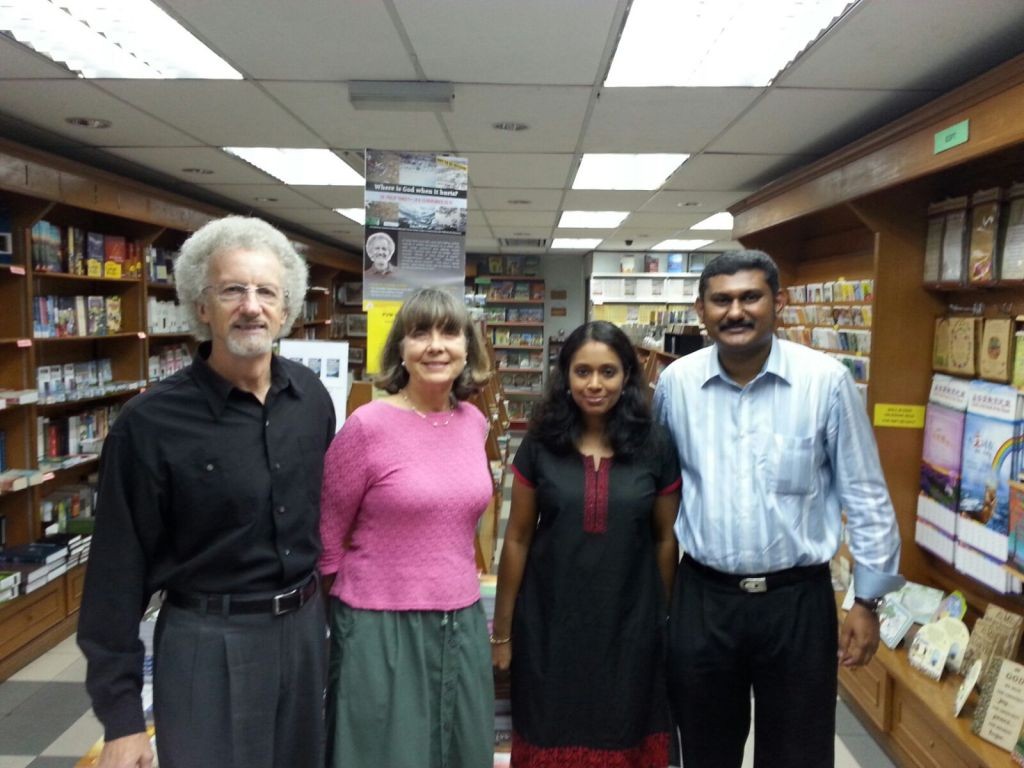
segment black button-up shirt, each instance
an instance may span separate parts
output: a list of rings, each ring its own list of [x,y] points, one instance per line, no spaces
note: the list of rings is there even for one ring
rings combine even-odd
[[[208,364],[209,342],[202,344],[192,365],[159,383],[127,403],[107,436],[101,458],[97,515],[79,622],[79,642],[88,660],[87,687],[108,739],[144,730],[141,699],[143,648],[137,631],[141,615],[153,592],[165,589],[187,592],[236,593],[268,591],[294,584],[313,571],[320,551],[318,524],[323,458],[336,429],[332,400],[316,375],[302,365],[274,356],[271,367],[271,385],[264,403],[220,377]]]

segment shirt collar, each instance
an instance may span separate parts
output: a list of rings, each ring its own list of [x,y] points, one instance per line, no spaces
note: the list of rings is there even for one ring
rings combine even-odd
[[[199,344],[191,366],[193,378],[215,417],[220,417],[226,406],[229,397],[235,386],[211,368],[208,361],[212,348],[212,342],[204,341]],[[302,385],[291,374],[276,353],[271,359],[271,385],[268,396],[281,391],[290,391],[295,397],[301,397],[303,393]]]
[[[771,374],[786,382],[790,381],[790,365],[783,352],[782,347],[777,337],[773,336],[771,349],[768,357],[761,370],[751,383],[766,375]],[[720,365],[716,344],[707,358],[707,368],[701,386],[705,386],[716,378],[735,386],[736,384]]]

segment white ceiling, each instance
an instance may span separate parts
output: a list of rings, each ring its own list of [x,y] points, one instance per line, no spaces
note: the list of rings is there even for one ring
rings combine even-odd
[[[469,159],[471,190],[467,247],[470,252],[541,251],[500,247],[498,238],[600,237],[607,250],[645,249],[666,238],[714,238],[709,251],[733,245],[729,231],[695,232],[688,228],[707,215],[724,209],[771,180],[853,140],[1024,50],[1024,0],[862,0],[766,88],[602,88],[629,0],[304,0],[294,3],[247,0],[158,0],[159,4],[244,75],[244,81],[85,81],[0,33],[0,134],[236,210],[264,216],[304,234],[359,251],[362,228],[330,209],[362,206],[362,188],[287,186],[220,150],[222,146],[326,147],[334,150],[361,173],[363,148],[454,152]],[[582,152],[686,152],[692,156],[658,191],[574,191],[569,188]],[[357,111],[347,101],[348,80],[433,80],[454,82],[454,107],[449,113]],[[630,210],[620,228],[609,230],[558,229],[562,210]],[[106,130],[81,129],[64,122],[71,116],[103,117],[113,124]],[[529,129],[511,134],[491,127],[501,121],[525,122]],[[213,172],[202,177],[182,171],[196,166]]]

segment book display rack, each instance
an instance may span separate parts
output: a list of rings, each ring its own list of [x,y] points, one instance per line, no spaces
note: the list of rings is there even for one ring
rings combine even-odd
[[[0,591],[0,681],[75,631],[88,547],[86,518],[104,436],[123,403],[150,383],[187,365],[194,347],[175,302],[172,257],[190,233],[208,221],[227,213],[99,171],[8,142],[0,142],[0,221],[9,222],[11,250],[0,253],[0,407],[0,540],[6,560],[33,557],[47,547],[52,558],[44,578],[23,563],[16,592]],[[298,324],[297,333],[327,334],[332,297],[328,287],[338,272],[356,273],[360,257],[296,238],[311,266],[312,289],[306,301],[311,316]]]
[[[991,270],[993,223],[988,221],[988,239],[981,232],[972,288],[971,255],[962,245],[973,225],[972,203],[990,206],[1024,178],[1024,120],[1018,119],[1024,99],[1024,57],[1018,57],[855,143],[775,183],[734,206],[734,236],[747,246],[765,250],[779,262],[784,286],[808,286],[844,278],[872,281],[870,348],[863,356],[871,364],[867,403],[874,424],[885,477],[893,499],[903,543],[901,572],[912,581],[963,593],[969,606],[968,624],[992,602],[1020,614],[1024,605],[1019,597],[1003,594],[964,574],[915,543],[924,423],[923,415],[932,382],[935,320],[948,314],[950,307],[982,303],[990,309],[1024,301],[1024,283],[1000,282]],[[932,681],[910,667],[905,650],[881,650],[865,669],[840,671],[840,690],[894,760],[905,766],[1004,766],[1010,755],[970,733],[970,701],[958,720],[946,703],[957,683]],[[970,141],[945,150],[935,136],[959,121],[969,121]],[[968,254],[942,271],[946,245],[951,254]],[[939,210],[935,203],[955,200]]]

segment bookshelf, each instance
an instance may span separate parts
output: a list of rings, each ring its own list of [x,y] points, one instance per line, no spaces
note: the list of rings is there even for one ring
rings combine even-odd
[[[621,325],[650,325],[659,327],[673,325],[696,325],[698,321],[693,305],[697,296],[700,273],[707,261],[718,253],[668,253],[622,254],[596,252],[593,257],[593,269],[588,282],[588,320],[605,320]]]
[[[1024,177],[1024,120],[1019,119],[1024,98],[1024,57],[1018,57],[838,152],[776,182],[734,206],[734,236],[747,246],[765,250],[779,261],[783,286],[810,285],[844,278],[873,280],[872,318],[867,403],[875,428],[885,477],[893,499],[903,543],[901,571],[909,579],[949,590],[960,589],[975,612],[994,602],[1019,613],[1024,606],[1019,597],[999,594],[957,571],[917,545],[914,538],[923,431],[915,426],[881,426],[878,418],[891,406],[925,406],[932,376],[932,342],[935,319],[947,313],[950,304],[982,303],[989,308],[1024,302],[1024,282],[969,289],[951,285],[924,285],[930,206],[937,201],[996,187],[1007,188]],[[901,766],[1007,765],[1010,757],[972,735],[964,715],[958,720],[934,707],[932,701],[948,694],[948,685],[919,679],[907,666],[905,649],[879,654],[868,668],[854,672],[840,670],[840,691]],[[952,149],[935,152],[937,134],[961,120],[969,120],[970,141]]]
[[[544,310],[545,283],[542,277],[503,274],[499,276],[476,277],[475,281],[476,291],[485,295],[484,316],[486,321],[485,334],[494,351],[494,365],[507,406],[512,428],[517,429],[525,428],[533,406],[543,395],[545,379]]]
[[[0,425],[3,468],[20,471],[16,480],[9,475],[0,488],[0,526],[7,548],[35,542],[50,530],[63,528],[56,501],[75,487],[91,499],[103,437],[121,406],[134,394],[189,362],[195,344],[177,315],[171,258],[191,232],[210,220],[227,213],[89,167],[0,140],[0,221],[10,221],[11,252],[0,255]],[[66,572],[54,572],[32,591],[0,602],[0,681],[75,631],[85,569],[83,552],[70,557]],[[311,265],[312,285],[330,285],[335,273],[359,271],[361,258],[318,243],[298,241]],[[330,318],[331,292],[313,290],[307,298],[317,321]],[[319,333],[330,323],[320,323],[312,332]]]

